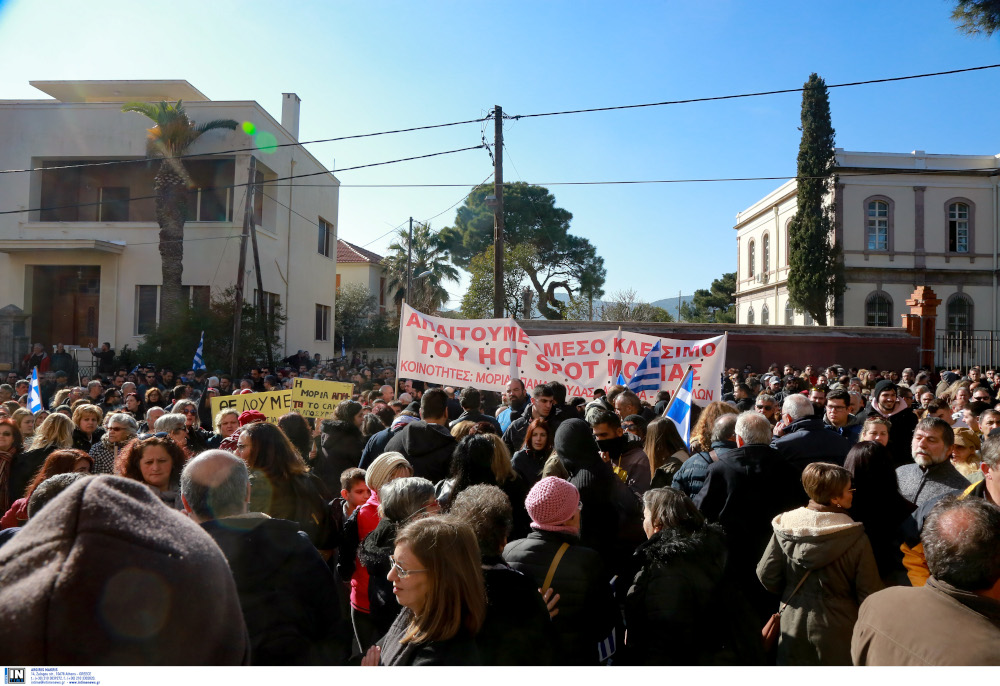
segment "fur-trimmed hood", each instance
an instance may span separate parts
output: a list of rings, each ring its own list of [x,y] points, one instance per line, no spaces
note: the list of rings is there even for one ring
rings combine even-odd
[[[812,569],[824,566],[839,557],[864,534],[863,524],[854,521],[849,515],[843,513],[823,512],[803,507],[776,516],[772,521],[772,527],[776,538],[789,560],[807,569]]]
[[[722,579],[728,554],[725,535],[722,527],[717,524],[707,524],[701,529],[693,533],[683,533],[673,529],[660,531],[636,548],[635,555],[644,564],[671,564],[686,563],[701,569],[705,577],[716,583]]]

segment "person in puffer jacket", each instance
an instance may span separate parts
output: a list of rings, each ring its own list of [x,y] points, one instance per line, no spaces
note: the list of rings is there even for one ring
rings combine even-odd
[[[626,597],[625,619],[628,630],[625,654],[615,664],[648,665],[763,665],[760,632],[753,611],[734,583],[725,577],[725,567],[728,554],[725,535],[719,524],[708,524],[689,497],[672,487],[648,490],[644,495],[644,529],[649,539],[637,548],[635,555],[641,566]]]
[[[782,602],[787,604],[781,615],[777,654],[777,665],[818,666],[851,665],[851,640],[860,605],[867,596],[883,588],[874,554],[862,524],[855,522],[848,513],[853,500],[850,472],[839,466],[827,463],[811,463],[803,470],[802,483],[810,499],[808,505],[776,516],[772,522],[774,533],[757,567],[758,578],[769,591],[782,594]],[[806,573],[810,575],[795,592]]]
[[[598,665],[607,653],[609,643],[622,638],[618,613],[600,554],[580,543],[581,501],[579,491],[570,483],[557,477],[542,478],[530,491],[525,504],[532,521],[532,531],[527,537],[507,544],[503,552],[503,559],[511,568],[532,578],[539,589],[546,590],[544,581],[551,574],[549,587],[560,596],[557,615],[553,619],[555,638],[554,663],[561,665]]]

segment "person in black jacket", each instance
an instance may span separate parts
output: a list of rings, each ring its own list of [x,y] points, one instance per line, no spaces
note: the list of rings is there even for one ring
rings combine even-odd
[[[560,595],[557,615],[552,619],[555,636],[554,662],[559,665],[597,665],[607,657],[609,642],[620,638],[619,615],[601,556],[597,551],[580,544],[581,513],[585,518],[588,505],[581,502],[582,494],[570,483],[557,477],[547,477],[539,481],[529,493],[526,505],[532,520],[532,533],[526,538],[507,543],[502,558],[512,568],[530,577],[536,588],[546,591],[550,588]]]
[[[385,447],[385,452],[399,452],[411,463],[415,475],[436,483],[447,476],[452,455],[456,442],[447,429],[446,395],[443,390],[436,388],[425,392],[421,399],[420,410],[422,419],[409,424],[391,438]]]
[[[339,490],[339,477],[345,470],[359,465],[362,452],[367,442],[360,429],[363,418],[361,403],[353,400],[344,400],[335,408],[333,420],[322,420],[321,425],[320,443],[318,453],[312,465],[312,470],[327,486],[328,490],[335,492]]]
[[[453,428],[457,424],[463,421],[471,421],[477,423],[483,421],[489,422],[496,430],[498,434],[503,433],[500,424],[494,417],[481,413],[481,405],[482,397],[479,390],[471,386],[464,389],[461,395],[460,402],[463,412],[455,419],[449,423],[449,428]]]
[[[503,560],[502,553],[513,525],[513,515],[510,500],[499,487],[491,485],[476,485],[466,489],[455,497],[450,513],[473,526],[479,545],[487,598],[486,617],[477,639],[483,664],[502,666],[546,666],[553,664],[553,649],[554,631],[547,607],[533,579],[513,569]]]
[[[247,512],[250,493],[249,474],[244,461],[225,451],[210,450],[189,461],[181,474],[181,492],[184,509],[213,539],[225,555],[233,575],[251,642],[251,664],[256,665],[345,665],[350,649],[350,635],[339,609],[332,573],[296,523]]]
[[[635,555],[641,566],[628,593],[625,606],[625,618],[628,632],[625,654],[615,664],[652,665],[736,665],[763,664],[760,629],[750,608],[740,592],[724,575],[728,554],[724,530],[717,524],[708,524],[688,496],[672,488],[648,490],[644,495],[644,529],[649,539],[637,548]]]
[[[531,391],[532,399],[531,404],[525,407],[520,417],[509,425],[503,434],[503,439],[512,454],[522,446],[529,424],[536,419],[543,419],[548,422],[552,435],[554,435],[562,418],[555,410],[555,398],[553,390],[547,385],[541,384],[534,386]]]
[[[897,387],[890,380],[882,380],[877,383],[871,397],[870,403],[856,415],[857,421],[863,424],[870,417],[881,417],[890,421],[889,440],[888,446],[894,467],[912,464],[911,443],[918,419],[912,408],[903,400],[898,397]]]
[[[546,461],[552,453],[554,434],[550,430],[547,422],[543,419],[536,419],[529,424],[522,447],[512,455],[512,467],[525,482],[530,489],[541,477],[541,473]]]
[[[739,415],[735,428],[737,448],[722,456],[710,466],[706,480],[694,503],[711,523],[719,523],[726,532],[730,555],[727,564],[727,571],[754,608],[762,627],[779,606],[777,597],[764,590],[757,578],[756,567],[772,535],[771,521],[776,515],[806,505],[807,498],[801,484],[799,470],[785,461],[776,450],[769,446],[772,432],[771,425],[762,414],[749,412]]]
[[[821,416],[815,416],[813,403],[803,395],[791,395],[783,401],[781,415],[786,425],[782,435],[773,439],[771,444],[786,461],[797,469],[800,474],[807,464],[814,462],[825,462],[842,466],[851,444],[837,433],[826,428]]]

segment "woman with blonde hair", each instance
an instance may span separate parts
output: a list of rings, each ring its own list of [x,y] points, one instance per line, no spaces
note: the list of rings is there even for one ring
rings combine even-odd
[[[365,653],[362,666],[399,666],[418,665],[473,666],[481,663],[474,637],[482,625],[486,612],[486,600],[477,540],[471,526],[453,517],[437,516],[412,521],[396,536],[394,554],[390,559],[391,569],[387,578],[393,583],[393,592],[403,609],[385,636]]]
[[[711,447],[711,436],[713,428],[717,419],[724,414],[738,414],[738,410],[728,403],[720,401],[714,401],[703,410],[691,432],[691,454],[698,452],[707,452]]]
[[[25,408],[20,408],[11,414],[11,418],[17,425],[22,437],[22,450],[30,450],[34,434],[35,418],[31,411]]]
[[[50,454],[56,451],[73,447],[74,425],[70,419],[59,413],[54,413],[45,419],[36,431],[32,450],[16,454],[11,464],[8,493],[21,496],[34,476]]]
[[[76,406],[73,412],[72,421],[76,428],[73,432],[73,448],[89,453],[94,444],[98,442],[104,434],[104,430],[101,426],[104,415],[103,411],[97,405],[86,403]]]
[[[460,441],[468,435],[475,434],[476,432],[476,423],[468,420],[464,420],[455,424],[450,430],[451,435],[454,437],[456,441]]]
[[[649,460],[652,473],[651,488],[671,487],[674,475],[690,455],[687,451],[676,427],[670,419],[661,417],[652,421],[647,427],[647,434],[644,446],[644,450]]]

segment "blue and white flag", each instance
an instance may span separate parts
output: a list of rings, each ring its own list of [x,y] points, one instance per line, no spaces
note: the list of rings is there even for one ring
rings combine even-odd
[[[201,334],[201,338],[192,363],[192,370],[203,370],[207,369],[203,359],[204,332],[202,330]]]
[[[344,336],[342,336],[341,349],[341,356],[342,358],[346,358],[346,353],[345,340]]]
[[[665,413],[665,417],[673,422],[686,446],[690,448],[691,416],[691,409],[693,386],[693,368],[689,368],[684,377]]]
[[[40,387],[37,372],[37,366],[32,369],[32,376],[29,387],[28,400],[28,408],[33,414],[42,411],[43,407],[41,398]]]
[[[616,385],[626,386],[627,382],[622,372],[620,371],[616,380]]]
[[[628,382],[628,389],[637,394],[646,391],[659,391],[661,383],[661,344],[659,340],[637,366],[631,378]]]

